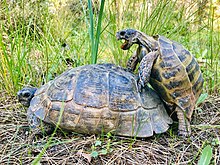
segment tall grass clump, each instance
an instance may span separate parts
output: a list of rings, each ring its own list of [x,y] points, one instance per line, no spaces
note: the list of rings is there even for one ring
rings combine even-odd
[[[89,17],[89,31],[91,46],[91,63],[94,64],[97,62],[98,51],[100,39],[101,31],[102,18],[104,9],[105,0],[101,0],[101,3],[98,15],[98,19],[96,27],[96,34],[94,34],[94,18],[93,13],[92,0],[88,0]]]
[[[47,5],[38,1],[29,2],[24,0],[17,3],[5,1],[1,5],[1,9],[3,12],[1,19],[0,50],[1,54],[0,75],[3,81],[2,82],[1,89],[14,93],[22,86],[27,85],[40,85],[43,81],[47,81],[49,73],[51,68],[49,62],[52,57],[50,56],[51,52],[56,52],[56,45],[51,45],[54,39],[50,32],[50,25],[52,16],[49,12]],[[53,56],[54,59],[57,56]]]
[[[219,24],[219,19],[217,13],[218,6],[211,1],[193,1],[187,2],[179,0],[148,1],[140,0],[129,0],[125,1],[113,0],[109,1],[85,0],[62,1],[54,0],[33,1],[23,0],[18,2],[3,0],[0,7],[1,12],[0,41],[0,84],[0,90],[4,90],[10,93],[14,93],[24,85],[30,85],[39,86],[53,78],[68,68],[68,65],[75,67],[86,64],[93,63],[111,62],[122,66],[126,66],[126,62],[137,47],[133,46],[129,51],[122,51],[120,47],[121,43],[117,41],[115,35],[118,30],[129,28],[139,29],[149,35],[159,34],[179,42],[195,55],[201,67],[205,81],[204,92],[211,94],[219,94],[219,60],[220,43]]]
[[[181,43],[187,49],[196,57],[201,67],[205,81],[204,92],[209,92],[209,94],[215,93],[219,94],[219,72],[218,74],[219,66],[219,58],[218,54],[219,50],[219,39],[219,28],[217,20],[215,14],[216,6],[213,6],[212,1],[202,2],[188,2],[168,0],[161,1],[147,2],[140,0],[136,1],[130,0],[125,2],[121,1],[114,2],[110,1],[106,2],[106,10],[105,17],[106,23],[104,20],[103,24],[108,24],[103,36],[107,36],[101,41],[106,45],[108,45],[103,53],[103,58],[107,55],[106,59],[109,60],[109,54],[111,54],[111,61],[120,65],[126,66],[126,61],[138,47],[133,46],[130,51],[122,51],[120,48],[120,44],[115,38],[115,33],[119,30],[127,28],[132,28],[140,30],[149,35],[159,34]],[[110,24],[106,22],[111,22]]]
[[[179,40],[190,34],[187,26],[189,22],[184,16],[186,8],[183,6],[175,11],[175,9],[178,6],[176,1],[169,0],[152,2],[152,3],[141,0],[136,1],[130,0],[129,3],[125,2],[112,3],[106,4],[108,13],[108,20],[112,24],[108,26],[107,31],[109,32],[108,39],[106,45],[109,45],[109,48],[112,53],[114,57],[114,62],[124,66],[127,60],[131,53],[123,52],[125,51],[120,50],[120,44],[115,38],[115,34],[118,30],[128,28],[132,28],[140,30],[144,32],[149,35],[160,34],[175,40]],[[132,47],[130,52],[133,52],[137,47]]]
[[[208,11],[208,16],[207,25],[208,29],[206,30],[207,34],[206,36],[204,32],[202,35],[205,35],[205,37],[207,41],[206,45],[207,47],[205,50],[204,54],[205,58],[205,67],[204,71],[206,78],[206,84],[205,82],[206,88],[210,94],[213,93],[219,93],[220,91],[219,87],[220,83],[219,79],[220,75],[219,71],[220,67],[220,58],[219,54],[220,50],[220,45],[216,43],[220,43],[220,30],[219,25],[220,21],[216,22],[214,12],[215,14],[215,9],[213,3],[210,3],[210,5]],[[219,24],[218,25],[218,27],[215,27],[216,26],[215,23]]]
[[[13,92],[17,90],[20,83],[24,82],[28,74],[32,72],[32,68],[30,63],[28,63],[27,58],[28,53],[34,45],[34,43],[38,36],[37,31],[43,30],[43,24],[40,25],[39,18],[34,13],[40,10],[44,15],[43,8],[41,10],[37,7],[33,8],[32,12],[27,12],[26,8],[33,7],[33,3],[25,3],[25,1],[22,1],[16,4],[6,1],[2,1],[0,9],[1,10],[0,45],[0,54],[1,58],[0,71],[0,75],[2,82],[0,89],[4,89],[9,92]],[[36,29],[40,27],[40,30]]]
[[[53,78],[68,68],[66,59],[72,59],[69,61],[72,61],[70,65],[77,66],[88,63],[87,60],[88,49],[84,45],[87,39],[85,33],[80,26],[84,26],[81,23],[82,19],[76,19],[71,17],[77,13],[72,13],[68,10],[59,4],[54,3],[48,4],[47,1],[32,1],[24,0],[17,3],[10,1],[3,1],[0,7],[1,12],[0,43],[0,61],[1,59],[0,68],[0,90],[3,90],[10,94],[14,94],[21,88],[26,85],[39,86]],[[80,32],[75,31],[80,28]]]

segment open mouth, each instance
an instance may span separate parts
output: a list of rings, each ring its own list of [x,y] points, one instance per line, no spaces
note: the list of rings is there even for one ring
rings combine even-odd
[[[126,50],[127,46],[128,48],[129,42],[126,40],[122,40],[125,42],[121,45],[121,49]]]
[[[117,40],[122,40],[123,42],[122,46],[121,44],[121,49],[126,50],[128,50],[130,48],[132,44],[129,39],[128,40],[125,36],[121,36],[120,32],[119,34],[118,32],[116,35]]]
[[[124,42],[123,43],[121,46],[121,49],[126,50],[130,48],[131,46],[130,42],[127,40],[123,39]]]

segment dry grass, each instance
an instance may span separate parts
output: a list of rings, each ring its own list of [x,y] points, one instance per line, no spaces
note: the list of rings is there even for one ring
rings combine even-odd
[[[87,136],[78,134],[57,132],[53,138],[52,142],[41,159],[41,164],[106,164],[132,164],[136,165],[143,164],[197,164],[199,158],[203,147],[208,144],[212,145],[213,156],[210,164],[220,164],[220,97],[211,97],[201,106],[201,110],[195,110],[194,117],[192,123],[192,137],[185,139],[176,136],[176,125],[175,123],[167,133],[161,135],[157,135],[150,138],[144,139],[121,138],[113,137],[103,137],[96,135]],[[34,140],[29,141],[30,134],[26,128],[27,125],[25,109],[18,104],[15,98],[10,98],[3,92],[1,92],[0,97],[0,149],[0,164],[30,164],[41,151],[49,139],[49,136],[45,136]],[[91,156],[92,151],[96,151],[100,154],[95,158]],[[102,141],[100,145],[95,146],[96,141]],[[108,153],[102,151],[104,150]]]

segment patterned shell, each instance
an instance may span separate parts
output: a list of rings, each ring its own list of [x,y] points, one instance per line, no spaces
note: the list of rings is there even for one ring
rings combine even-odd
[[[174,103],[181,108],[185,110],[188,117],[190,120],[194,107],[195,103],[202,91],[203,82],[204,82],[200,69],[200,68],[193,55],[177,42],[171,41],[164,37],[158,35],[158,39],[160,55],[157,59],[153,67],[151,75],[150,83],[168,103]]]
[[[135,76],[121,68],[111,64],[102,64],[98,65],[87,65],[75,68],[65,72],[58,77],[43,86],[37,90],[28,110],[28,114],[33,114],[42,120],[48,123],[55,124],[58,120],[60,112],[63,110],[62,120],[59,127],[69,130],[81,133],[91,134],[111,131],[115,130],[117,135],[144,137],[152,136],[153,132],[158,133],[164,132],[170,127],[167,125],[172,123],[172,121],[167,114],[165,109],[163,103],[154,91],[148,88],[141,93],[138,92],[136,82],[137,80]]]

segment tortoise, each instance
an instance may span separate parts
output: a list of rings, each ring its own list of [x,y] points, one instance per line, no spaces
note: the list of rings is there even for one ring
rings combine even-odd
[[[140,137],[142,138],[152,136],[154,132],[157,134],[165,132],[169,129],[169,124],[172,124],[172,120],[167,113],[163,102],[153,90],[147,87],[142,90],[142,92],[138,92],[137,85],[137,76],[114,64],[94,64],[73,68],[63,73],[59,76],[45,84],[39,88],[30,87],[26,87],[17,93],[19,102],[28,107],[27,116],[30,126],[34,132],[39,130],[41,123],[45,125],[54,125],[59,124],[59,127],[68,131],[73,131],[78,133],[91,134],[99,134],[103,132],[115,131],[116,135],[135,137]],[[58,122],[61,115],[60,122]]]
[[[190,126],[190,122],[191,118],[196,102],[202,91],[203,83],[204,82],[200,68],[196,60],[193,55],[180,44],[174,41],[172,41],[162,36],[158,35],[151,37],[140,31],[133,29],[126,29],[117,32],[116,36],[118,40],[126,40],[120,47],[124,50],[128,50],[134,43],[138,45],[136,52],[132,55],[127,63],[127,67],[129,71],[134,71],[138,63],[140,62],[138,73],[139,76],[138,81],[138,86],[139,90],[147,85],[148,81],[157,92],[162,99],[169,105],[173,107],[172,111],[176,110],[177,117],[179,122],[178,131],[179,135],[184,136],[189,136],[191,132]]]

